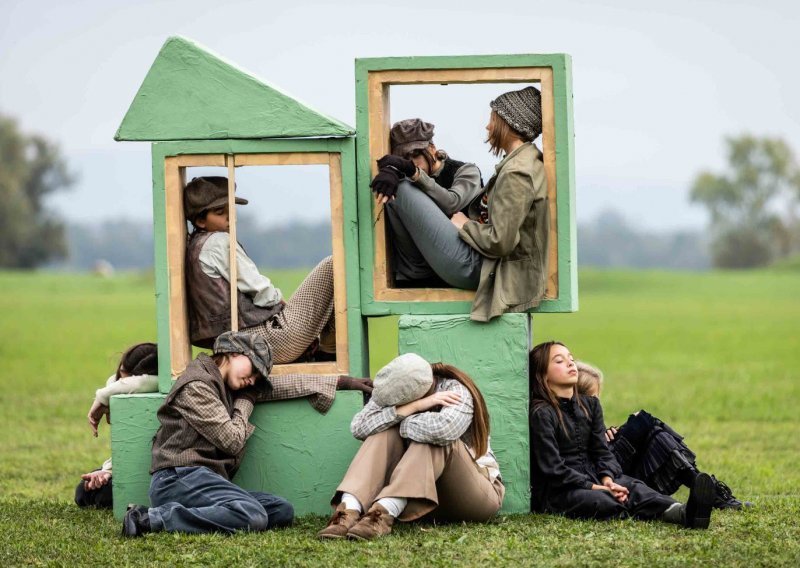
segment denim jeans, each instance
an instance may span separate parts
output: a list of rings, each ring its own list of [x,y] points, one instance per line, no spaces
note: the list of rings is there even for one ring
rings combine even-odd
[[[459,237],[457,228],[431,198],[407,180],[399,184],[396,199],[386,204],[385,212],[389,227],[388,238],[394,248],[393,268],[397,279],[410,280],[429,278],[436,275],[453,287],[472,290],[478,289],[483,256]]]
[[[292,505],[282,498],[266,493],[246,491],[206,467],[193,467],[162,468],[152,476],[149,494],[152,505],[148,512],[152,531],[159,531],[193,533],[223,532],[232,533],[238,530],[260,531],[289,525],[293,522],[294,512]]]

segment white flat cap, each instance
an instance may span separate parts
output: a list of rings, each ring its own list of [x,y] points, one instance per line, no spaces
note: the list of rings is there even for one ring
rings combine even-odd
[[[372,393],[372,399],[377,405],[385,407],[403,405],[422,398],[431,388],[433,384],[433,375],[431,365],[424,359],[415,353],[408,353],[397,357],[390,362],[377,373],[373,381],[374,389]]]

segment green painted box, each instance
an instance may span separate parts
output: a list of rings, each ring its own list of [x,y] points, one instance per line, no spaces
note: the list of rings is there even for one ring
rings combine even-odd
[[[359,248],[361,272],[361,309],[365,316],[380,316],[394,314],[461,314],[470,312],[474,292],[446,288],[410,289],[396,288],[391,271],[391,247],[387,246],[385,217],[374,200],[369,183],[377,172],[376,159],[389,152],[390,94],[393,86],[494,83],[516,83],[518,89],[527,84],[536,84],[542,92],[543,134],[535,142],[544,153],[544,164],[548,185],[551,231],[550,235],[548,284],[546,298],[530,312],[573,312],[578,310],[577,253],[572,81],[570,56],[566,54],[511,54],[491,55],[361,58],[356,60],[356,117]],[[474,111],[489,114],[489,100],[484,108]]]
[[[528,314],[509,314],[498,317],[489,324],[472,322],[468,316],[433,316],[411,315],[401,316],[399,322],[399,350],[400,354],[414,352],[431,362],[442,362],[454,365],[467,373],[475,382],[484,396],[490,416],[491,446],[497,458],[506,491],[502,513],[526,513],[530,511],[530,486],[528,408],[529,397],[528,382],[528,354],[530,347],[530,320]]]
[[[246,489],[271,492],[287,499],[294,505],[297,516],[312,513],[327,515],[330,511],[329,501],[361,443],[350,435],[349,425],[352,418],[363,406],[361,393],[349,391],[337,392],[335,402],[327,414],[321,416],[303,399],[258,404],[249,420],[257,428],[248,441],[246,453],[234,482]],[[150,469],[152,440],[159,426],[156,414],[166,395],[155,394],[119,395],[111,398],[114,517],[121,521],[128,503],[149,504]]]

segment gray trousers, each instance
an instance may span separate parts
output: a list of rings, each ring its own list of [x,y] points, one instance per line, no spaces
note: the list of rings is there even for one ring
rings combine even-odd
[[[206,467],[195,467],[164,468],[153,474],[149,492],[151,507],[148,512],[152,531],[159,531],[193,533],[206,533],[213,532],[232,533],[238,530],[260,531],[289,525],[293,522],[294,512],[292,505],[282,498],[267,493],[246,491]]]
[[[393,268],[397,279],[414,280],[437,276],[453,287],[474,290],[478,287],[483,256],[459,237],[458,230],[433,200],[408,181],[402,181],[398,187],[396,199],[386,204],[385,212],[389,227],[389,240],[393,246],[394,256]]]

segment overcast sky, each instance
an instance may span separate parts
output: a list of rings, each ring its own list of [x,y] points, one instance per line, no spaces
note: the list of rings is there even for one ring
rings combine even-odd
[[[431,1],[416,9],[398,2],[146,1],[0,1],[0,112],[16,117],[25,131],[41,132],[58,141],[81,181],[51,203],[69,220],[90,221],[124,216],[151,220],[149,144],[113,142],[113,136],[165,38],[178,34],[195,40],[314,107],[349,124],[355,125],[354,59],[358,57],[516,53],[569,53],[573,59],[578,219],[591,219],[611,207],[641,226],[657,230],[704,226],[705,212],[688,204],[687,193],[694,175],[703,168],[720,169],[725,163],[723,136],[745,132],[783,137],[800,152],[800,80],[798,76],[800,9],[797,1],[574,1]],[[462,159],[478,163],[487,179],[494,161],[482,140],[490,93],[443,87],[435,92],[393,97],[392,118],[443,116],[442,109],[465,116],[463,128],[436,129],[436,142]],[[326,206],[279,191],[285,202],[270,204],[282,217],[322,218]]]

